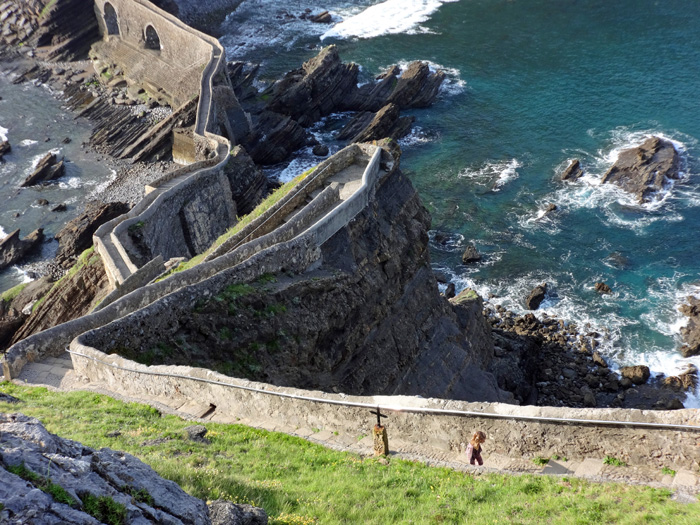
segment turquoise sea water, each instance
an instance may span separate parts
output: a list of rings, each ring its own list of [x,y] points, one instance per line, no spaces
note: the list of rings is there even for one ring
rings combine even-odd
[[[697,31],[700,3],[686,1],[460,0],[455,2],[391,0],[324,3],[343,25],[319,28],[306,23],[266,24],[281,9],[272,2],[256,2],[230,16],[223,27],[229,34],[221,39],[233,57],[264,62],[263,76],[274,77],[317,52],[320,45],[336,43],[344,60],[360,63],[367,78],[390,64],[425,59],[448,72],[449,83],[432,109],[415,111],[419,128],[404,144],[403,165],[433,216],[433,228],[449,240],[431,243],[434,265],[450,273],[460,287],[472,286],[484,295],[495,294],[494,302],[522,312],[525,294],[535,285],[546,280],[554,288],[543,310],[611,335],[603,350],[617,364],[648,363],[655,372],[674,373],[687,362],[676,351],[682,318],[676,309],[685,296],[700,290],[700,148],[700,38]],[[653,133],[672,139],[682,154],[686,177],[651,205],[641,207],[622,192],[596,184],[620,150],[638,144]],[[580,158],[589,175],[582,183],[564,184],[557,176],[572,158]],[[486,257],[482,263],[465,268],[459,260],[465,243],[472,240]],[[243,21],[258,23],[260,40],[247,46],[236,45]],[[596,281],[606,281],[615,293],[602,298],[592,290]],[[290,14],[317,7],[311,2],[285,2]],[[402,27],[412,10],[424,15],[419,22]],[[542,211],[549,202],[559,206],[556,214],[542,218]],[[369,6],[374,6],[371,15],[361,18]]]

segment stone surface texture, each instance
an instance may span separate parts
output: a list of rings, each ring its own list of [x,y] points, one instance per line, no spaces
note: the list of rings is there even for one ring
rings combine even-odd
[[[150,467],[131,455],[106,448],[94,450],[74,441],[63,439],[48,432],[37,419],[17,414],[0,414],[0,502],[4,507],[0,514],[0,521],[4,523],[81,524],[99,523],[95,519],[80,510],[54,501],[52,497],[18,476],[9,472],[7,468],[23,465],[35,474],[61,486],[80,506],[82,493],[88,492],[96,496],[107,496],[126,507],[128,523],[209,524],[208,510],[204,502],[188,495],[173,482],[162,479]],[[126,489],[146,490],[153,499],[153,507],[135,500]]]

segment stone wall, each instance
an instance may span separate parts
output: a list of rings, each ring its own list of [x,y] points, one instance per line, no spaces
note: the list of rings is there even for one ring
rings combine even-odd
[[[82,343],[83,337],[71,344],[73,364],[78,374],[130,396],[151,396],[165,398],[178,398],[216,407],[216,414],[226,418],[273,419],[281,425],[326,429],[357,436],[368,435],[375,419],[368,411],[378,406],[389,415],[386,424],[390,438],[418,448],[427,446],[456,451],[478,429],[487,432],[487,453],[528,458],[558,454],[573,460],[610,455],[634,465],[697,470],[700,466],[700,414],[694,409],[671,411],[646,411],[623,409],[575,409],[510,405],[498,403],[476,403],[406,396],[353,396],[280,387],[227,377],[208,370],[181,366],[144,366],[113,355],[107,355]],[[646,428],[613,423],[642,422],[675,425],[695,425],[697,430]],[[365,405],[360,407],[342,405],[348,403]],[[575,421],[546,420],[551,418]]]

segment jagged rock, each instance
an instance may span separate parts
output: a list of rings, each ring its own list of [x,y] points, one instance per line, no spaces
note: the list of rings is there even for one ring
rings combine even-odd
[[[48,432],[38,420],[21,414],[0,414],[0,499],[3,503],[0,519],[3,523],[42,523],[83,524],[99,523],[83,511],[55,501],[50,495],[39,490],[31,483],[7,471],[6,466],[22,466],[40,477],[47,477],[60,486],[79,504],[82,496],[87,492],[96,496],[105,496],[124,506],[130,523],[184,523],[194,525],[209,525],[208,508],[204,502],[187,494],[174,483],[163,479],[150,467],[131,455],[106,448],[94,450],[74,441],[63,439]],[[153,500],[153,506],[136,502],[130,494],[135,490],[146,491]]]
[[[67,210],[67,206],[65,203],[61,203],[52,208],[51,209],[52,212],[63,212]]]
[[[0,160],[2,160],[4,155],[10,152],[11,150],[11,146],[9,142],[10,141],[4,140],[0,142]]]
[[[316,23],[331,24],[333,21],[332,17],[328,11],[323,11],[317,15],[307,16],[307,20]]]
[[[688,304],[684,304],[678,310],[689,319],[687,323],[680,331],[683,342],[680,351],[684,358],[700,355],[700,299],[690,296],[687,299]]]
[[[388,104],[375,114],[368,112],[357,113],[353,118],[337,136],[337,140],[343,140],[350,139],[350,142],[358,143],[363,142],[370,142],[386,138],[391,138],[396,140],[408,134],[415,119],[414,117],[401,117],[399,106],[392,104]]]
[[[9,302],[0,301],[0,349],[6,349],[18,330],[21,328],[31,312],[31,308],[37,300],[44,296],[49,291],[53,285],[52,281],[47,276],[29,283]]]
[[[463,264],[468,264],[477,262],[481,261],[482,257],[473,243],[469,243],[466,248],[463,254],[461,259]]]
[[[72,139],[70,137],[66,137],[61,141],[63,145],[64,144],[68,144],[72,142]]]
[[[268,192],[268,180],[262,171],[257,167],[243,147],[237,145],[231,151],[229,160],[224,169],[224,173],[229,180],[234,201],[235,201],[238,215],[242,216],[251,212]]]
[[[446,299],[450,299],[455,297],[456,293],[456,288],[454,283],[449,283],[445,291],[444,295]]]
[[[267,525],[268,521],[268,517],[264,509],[246,504],[235,504],[226,500],[216,500],[208,504],[209,510],[209,514],[212,525]]]
[[[25,239],[20,239],[20,230],[18,229],[12,232],[3,239],[0,243],[0,270],[20,261],[26,255],[33,251],[40,245],[44,238],[43,229],[40,228],[30,233]]]
[[[120,202],[104,203],[94,201],[87,204],[84,212],[65,225],[55,237],[60,242],[55,259],[56,263],[66,268],[72,265],[75,257],[92,245],[92,236],[99,227],[106,222],[128,211],[129,205]]]
[[[635,365],[637,366],[620,367],[620,373],[624,379],[625,377],[634,383],[634,384],[639,385],[646,383],[650,376],[650,371],[648,367],[644,365]]]
[[[356,89],[357,80],[359,69],[356,64],[342,64],[336,46],[330,46],[325,48],[315,57],[303,64],[302,68],[294,70],[286,74],[283,79],[274,84],[268,93],[270,97],[267,108],[271,111],[290,116],[303,126],[307,127],[337,109],[348,94]]]
[[[530,293],[525,302],[526,308],[529,310],[537,310],[544,299],[547,292],[547,284],[543,282],[543,284],[536,286]]]
[[[584,392],[583,402],[585,407],[588,407],[593,408],[597,406],[596,398],[594,393],[591,390]]]
[[[694,365],[690,364],[685,371],[677,376],[671,376],[664,379],[663,382],[664,386],[669,387],[675,390],[686,391],[694,391],[698,384],[698,370]]]
[[[568,180],[570,181],[574,181],[580,178],[584,173],[580,165],[580,161],[576,158],[564,171],[561,176],[561,180],[564,181]]]
[[[656,137],[651,137],[638,147],[622,151],[615,163],[603,177],[602,183],[612,183],[635,195],[640,203],[648,202],[653,194],[663,188],[666,179],[677,179],[679,175],[679,168],[680,164],[678,152],[670,141]]]
[[[31,314],[14,336],[11,342],[13,344],[37,332],[84,315],[90,312],[94,306],[104,298],[110,290],[109,283],[104,267],[99,255],[93,253],[78,268],[49,291],[40,304],[31,309]]]
[[[558,208],[555,204],[551,203],[549,203],[545,209],[545,214],[548,214],[557,210]]]
[[[49,205],[49,201],[47,199],[41,198],[36,201],[38,206],[47,206]]]
[[[284,160],[294,151],[305,145],[308,139],[306,132],[297,121],[290,117],[282,114],[270,111],[264,111],[253,118],[253,132],[243,139],[241,143],[254,161],[259,164],[266,165],[275,164]]]
[[[599,366],[604,368],[608,368],[608,364],[607,363],[598,352],[594,352],[592,356],[592,360]]]
[[[2,393],[0,391],[0,402],[14,404],[22,402],[17,398],[8,394]]]
[[[613,293],[611,289],[606,283],[602,282],[598,282],[596,283],[595,284],[595,291],[602,295],[609,294]]]
[[[29,175],[21,185],[21,187],[26,187],[50,181],[59,178],[64,174],[65,170],[63,159],[59,159],[55,153],[47,153],[38,163],[32,174]]]
[[[435,270],[433,270],[434,275],[437,282],[443,284],[447,284],[449,281],[449,277],[443,272]]]

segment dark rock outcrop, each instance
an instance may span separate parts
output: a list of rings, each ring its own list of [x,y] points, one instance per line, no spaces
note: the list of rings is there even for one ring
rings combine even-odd
[[[236,205],[238,215],[241,216],[250,213],[268,192],[268,182],[267,178],[264,174],[254,163],[242,146],[235,146],[231,151],[229,160],[224,168],[224,172],[230,182],[232,195]]]
[[[692,392],[698,387],[698,370],[693,364],[689,364],[685,370],[680,375],[666,377],[663,381],[663,385],[672,389],[682,391],[688,391]]]
[[[253,131],[240,142],[256,163],[264,165],[276,164],[283,161],[293,152],[307,144],[309,139],[303,127],[292,117],[270,111],[265,111],[253,116]]]
[[[356,88],[359,67],[355,64],[343,64],[334,45],[325,48],[315,57],[304,63],[302,67],[286,74],[283,79],[274,84],[266,95],[270,97],[266,107],[271,111],[290,116],[303,126],[307,127],[337,109],[345,98]]]
[[[129,205],[119,202],[106,203],[96,202],[91,202],[86,205],[84,212],[64,226],[56,236],[59,246],[55,259],[56,263],[66,268],[72,265],[77,256],[92,245],[92,236],[99,227],[106,222],[128,211]]]
[[[602,183],[612,183],[635,195],[640,203],[648,202],[653,194],[663,189],[666,179],[677,179],[679,175],[679,168],[680,164],[678,152],[670,141],[657,137],[651,137],[638,147],[622,151],[615,163],[603,177]]]
[[[635,365],[637,366],[620,367],[620,373],[623,377],[627,378],[632,381],[636,385],[641,385],[647,382],[650,376],[650,371],[648,367],[644,365]]]
[[[397,140],[408,134],[416,117],[400,117],[400,109],[398,105],[390,103],[379,110],[376,114],[371,112],[361,112],[354,116],[344,129],[340,131],[336,138],[339,140],[348,140],[353,143],[370,142],[387,138],[391,138]]]
[[[477,262],[481,261],[482,257],[473,243],[469,243],[466,248],[461,258],[463,264],[468,264]]]
[[[547,284],[543,282],[543,284],[536,286],[530,293],[526,299],[525,303],[527,310],[534,310],[538,309],[540,305],[543,301],[547,292]]]
[[[683,304],[678,310],[688,318],[688,323],[680,330],[683,343],[679,350],[685,358],[700,355],[700,299],[692,296],[687,297],[687,304]]]
[[[25,180],[21,185],[21,187],[27,187],[57,179],[61,177],[65,172],[65,167],[63,159],[59,159],[55,153],[49,153],[40,159],[35,169]]]
[[[11,146],[9,142],[10,141],[4,140],[0,142],[0,160],[3,160],[4,155],[10,152],[11,150]]]
[[[611,288],[606,283],[602,282],[596,282],[595,285],[595,291],[602,295],[609,294],[613,293],[612,292]]]
[[[173,482],[161,478],[152,468],[133,456],[105,448],[94,450],[77,442],[61,438],[48,432],[37,419],[17,414],[0,414],[0,499],[3,503],[0,513],[0,523],[46,523],[77,524],[99,523],[92,517],[78,508],[87,493],[98,497],[105,496],[124,506],[130,523],[185,523],[193,525],[209,525],[208,508],[203,501],[188,495]],[[63,489],[76,503],[75,507],[55,501],[51,495],[38,489],[34,481],[28,481],[8,471],[7,467],[17,467],[22,465],[38,478],[49,478]],[[145,491],[153,501],[149,504],[137,502],[131,494],[136,491]]]
[[[24,239],[20,239],[20,230],[18,229],[12,232],[3,239],[0,243],[0,269],[5,268],[22,260],[23,257],[38,248],[41,243],[44,239],[43,229],[40,228],[32,232]]]
[[[580,178],[584,173],[580,165],[580,161],[576,158],[564,171],[561,176],[561,181],[574,181]]]

